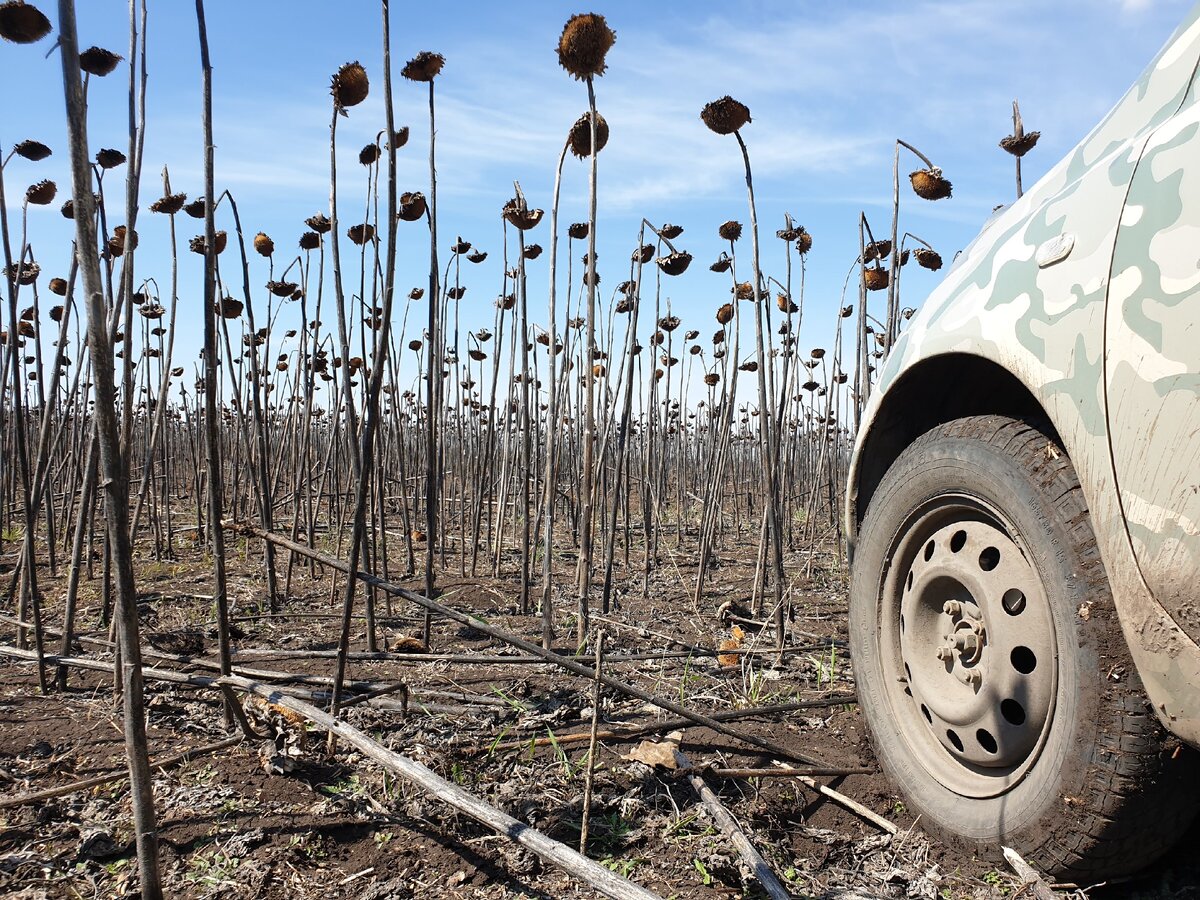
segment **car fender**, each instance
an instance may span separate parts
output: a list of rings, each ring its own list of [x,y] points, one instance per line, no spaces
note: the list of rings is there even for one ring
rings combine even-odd
[[[997,216],[961,254],[892,348],[864,410],[850,464],[844,513],[851,546],[877,480],[918,426],[940,424],[937,417],[1008,411],[1018,393],[1033,405],[1018,411],[1047,420],[1077,470],[1129,649],[1160,720],[1182,738],[1200,747],[1200,679],[1200,650],[1155,602],[1141,577],[1125,531],[1112,464],[1105,411],[1103,361],[1109,265],[1128,186],[1149,136],[1175,113],[1189,90],[1200,50],[1200,4],[1143,75],[1103,121],[1021,199]],[[970,381],[981,369],[1004,374],[1002,396],[987,396]],[[955,385],[956,372],[973,373]]]

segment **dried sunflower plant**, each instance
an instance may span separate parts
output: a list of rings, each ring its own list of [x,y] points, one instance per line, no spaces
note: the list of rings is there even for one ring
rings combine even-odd
[[[444,56],[430,51],[423,51],[404,65],[401,73],[408,81],[427,84],[429,119],[429,199],[427,205],[418,192],[407,196],[408,218],[418,209],[424,206],[429,227],[430,249],[427,332],[428,352],[426,373],[425,470],[425,543],[424,567],[425,595],[431,598],[435,596],[435,549],[442,539],[438,522],[439,494],[441,481],[439,444],[438,413],[443,405],[442,380],[444,345],[438,307],[439,291],[437,213],[436,134],[435,80],[444,67]],[[422,631],[423,639],[428,641],[431,621],[426,610]]]
[[[906,149],[923,163],[925,167],[910,172],[909,179],[914,193],[920,198],[931,201],[947,199],[952,195],[952,184],[944,175],[941,168],[936,166],[922,153],[906,141],[897,138],[894,146],[893,169],[893,204],[889,250],[890,255],[886,288],[888,292],[887,297],[886,322],[883,350],[888,353],[898,336],[900,324],[899,285],[901,262],[901,249],[899,236],[900,196],[900,149]]]
[[[196,0],[203,170],[159,167],[145,183],[147,48],[149,2],[131,2],[127,48],[80,47],[72,0],[59,0],[55,25],[28,0],[0,0],[0,34],[18,54],[57,38],[69,118],[64,149],[25,134],[0,160],[0,218],[4,272],[0,437],[0,541],[16,659],[36,666],[39,690],[68,689],[77,657],[95,650],[121,697],[140,896],[163,896],[158,859],[141,659],[212,667],[227,727],[248,738],[260,736],[235,692],[239,652],[283,657],[302,620],[327,646],[297,652],[315,668],[296,678],[295,693],[317,694],[347,736],[349,709],[370,703],[379,716],[404,705],[378,695],[407,688],[395,670],[448,641],[438,665],[462,663],[456,638],[514,640],[523,653],[542,660],[561,634],[572,651],[596,651],[584,673],[612,688],[603,668],[628,661],[626,640],[679,638],[630,617],[681,604],[698,631],[732,578],[747,584],[747,607],[725,612],[781,650],[793,639],[789,584],[843,547],[838,516],[854,417],[870,392],[872,374],[911,311],[899,307],[900,268],[939,270],[942,256],[899,224],[900,148],[921,158],[909,181],[919,198],[947,198],[952,187],[930,160],[898,141],[892,235],[873,235],[866,217],[843,294],[858,286],[858,302],[839,302],[831,345],[802,345],[812,235],[789,214],[767,246],[747,141],[751,110],[728,95],[702,107],[702,125],[737,146],[748,206],[696,227],[639,214],[600,279],[598,156],[622,136],[619,111],[598,112],[597,85],[614,56],[616,34],[602,14],[570,16],[555,47],[559,66],[586,89],[586,106],[564,120],[544,163],[556,166],[548,204],[527,173],[496,197],[488,236],[451,230],[455,208],[439,204],[438,116],[465,86],[440,53],[418,51],[393,73],[392,0],[380,0],[381,66],[366,56],[331,68],[303,87],[328,102],[328,189],[287,230],[225,187],[205,2]],[[506,601],[499,610],[541,646],[450,606],[470,586]],[[61,212],[75,236],[56,258],[41,229]],[[1001,145],[1019,161],[1034,143],[1014,108],[1014,134]],[[718,252],[706,275],[692,254],[715,236]],[[396,123],[407,103],[429,121],[410,130]],[[408,170],[402,152],[410,140],[429,156]],[[266,770],[287,772],[288,761],[265,744]],[[735,667],[770,649],[730,647]],[[112,122],[95,122],[114,99],[127,101]],[[472,698],[470,727],[477,709],[500,710],[495,698]],[[162,599],[136,592],[156,572]],[[705,314],[694,316],[693,296],[712,290]],[[197,595],[175,571],[199,570]],[[116,875],[96,873],[102,890],[116,889]],[[609,692],[596,689],[596,719]],[[604,643],[623,648],[605,661]]]
[[[1012,105],[1013,132],[1000,140],[999,144],[1000,148],[1013,157],[1015,165],[1015,178],[1016,198],[1020,199],[1023,195],[1022,170],[1022,160],[1037,144],[1042,134],[1038,131],[1025,131],[1018,101],[1014,99]]]
[[[587,146],[589,163],[588,226],[585,280],[587,297],[585,318],[586,326],[585,346],[589,355],[595,350],[596,322],[596,289],[598,281],[596,272],[597,164],[600,147],[600,119],[596,109],[594,80],[605,73],[607,55],[615,43],[616,35],[602,15],[590,13],[573,15],[565,25],[558,44],[559,64],[575,79],[584,81],[587,87],[588,103]],[[577,641],[581,646],[588,637],[594,544],[593,529],[594,503],[593,472],[595,465],[596,428],[595,417],[595,392],[596,378],[594,366],[584,366],[586,393],[583,410],[582,457],[582,493],[580,505],[580,551],[577,578]]]
[[[714,134],[735,136],[744,164],[752,246],[750,290],[754,311],[755,339],[759,408],[758,423],[764,509],[762,529],[761,553],[768,554],[768,564],[760,568],[760,574],[769,581],[773,597],[772,607],[775,624],[778,650],[782,656],[784,636],[784,589],[783,542],[776,461],[779,445],[775,438],[772,417],[767,413],[771,408],[764,334],[766,316],[759,242],[759,233],[751,164],[747,147],[740,130],[751,121],[749,108],[727,95],[706,105],[700,115],[702,121]],[[722,227],[722,236],[732,243],[741,235],[741,226],[732,222]]]

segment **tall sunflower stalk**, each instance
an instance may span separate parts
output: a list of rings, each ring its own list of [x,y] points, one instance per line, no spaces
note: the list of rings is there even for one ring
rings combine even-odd
[[[429,172],[430,182],[427,218],[430,236],[430,267],[429,271],[427,336],[428,348],[426,375],[425,517],[426,549],[424,561],[424,587],[426,597],[433,599],[435,595],[435,549],[440,543],[438,531],[438,506],[440,502],[441,466],[438,423],[442,404],[441,380],[444,346],[439,318],[438,300],[440,295],[438,266],[436,148],[435,81],[444,64],[444,58],[439,54],[424,50],[407,63],[401,73],[408,80],[428,84],[429,134]],[[422,639],[428,647],[431,625],[430,613],[426,609],[423,614]]]
[[[1026,131],[1021,114],[1018,101],[1014,98],[1012,105],[1013,133],[1000,140],[999,146],[1014,158],[1015,166],[1015,177],[1016,197],[1018,201],[1023,195],[1022,162],[1023,157],[1037,145],[1041,133],[1037,131]]]
[[[595,346],[596,290],[597,285],[596,262],[598,121],[593,80],[605,72],[607,54],[617,37],[601,14],[577,14],[568,20],[560,37],[558,51],[560,65],[575,78],[586,82],[589,105],[589,198],[587,266],[585,280],[587,294],[585,360],[584,369],[585,389],[580,510],[580,550],[577,589],[577,643],[582,646],[587,639],[593,554],[593,514],[594,496],[592,471],[595,466],[595,371],[589,360]]]
[[[752,241],[752,265],[751,288],[755,310],[755,324],[759,415],[758,420],[762,483],[769,548],[770,579],[773,592],[773,608],[778,649],[782,652],[784,639],[783,578],[783,550],[776,465],[773,451],[772,424],[763,329],[763,299],[757,214],[749,153],[739,130],[751,120],[747,107],[728,95],[705,106],[700,118],[711,131],[724,135],[733,134],[737,141],[744,163]]]
[[[516,325],[514,332],[518,341],[513,347],[520,357],[520,387],[519,428],[521,435],[520,459],[521,479],[521,582],[519,599],[521,614],[528,614],[530,607],[531,529],[530,484],[533,475],[532,452],[532,431],[533,421],[530,405],[530,380],[536,377],[530,370],[530,334],[527,305],[527,273],[526,268],[530,247],[525,240],[525,232],[539,224],[543,213],[542,209],[529,209],[519,184],[514,182],[515,198],[505,207],[504,216],[517,229],[518,243],[517,278],[514,286],[517,294]]]
[[[349,561],[349,573],[357,572],[366,532],[366,513],[370,475],[375,460],[375,440],[380,414],[380,399],[389,350],[390,323],[393,307],[397,217],[396,157],[397,145],[391,87],[390,28],[390,0],[382,0],[382,21],[386,130],[388,135],[387,240],[382,309],[382,323],[375,346],[367,393],[361,442],[361,466],[356,487]],[[349,644],[349,635],[356,583],[352,573],[347,579],[344,600],[332,710],[334,715],[338,715],[344,684]]]
[[[330,132],[330,228],[332,265],[341,358],[344,369],[341,382],[351,474],[356,484],[364,480],[364,471],[358,443],[359,430],[348,363],[351,353],[341,266],[337,196],[337,173],[336,134],[339,117],[348,116],[347,110],[365,100],[369,91],[369,80],[365,69],[357,60],[341,66],[332,79],[331,92],[333,99]],[[343,600],[341,637],[339,642],[332,710],[337,715],[348,653],[349,627],[356,584],[357,558],[346,579]],[[352,544],[361,547],[361,534],[352,533]],[[327,747],[332,752],[335,737],[331,731]],[[339,523],[338,534],[343,533]]]
[[[22,494],[23,528],[20,573],[19,579],[10,580],[10,588],[18,591],[17,619],[22,623],[28,620],[31,611],[34,620],[35,644],[38,660],[37,670],[40,690],[45,694],[48,688],[43,660],[44,640],[36,576],[35,553],[35,536],[38,514],[33,495],[25,422],[27,414],[22,378],[21,334],[34,334],[34,325],[18,316],[18,299],[22,285],[32,285],[41,269],[32,258],[27,241],[27,214],[29,205],[39,187],[49,185],[48,193],[53,197],[54,183],[44,182],[29,189],[22,205],[21,243],[15,259],[12,253],[3,181],[3,166],[0,166],[0,229],[3,246],[4,278],[7,296],[8,338],[5,364],[11,367],[13,435]],[[18,629],[18,646],[25,647],[27,639],[25,629],[22,624]]]
[[[886,321],[885,319],[884,352],[889,352],[899,334],[899,294],[898,283],[901,264],[901,252],[899,236],[900,180],[899,170],[900,150],[906,149],[919,158],[926,167],[912,172],[909,177],[914,191],[921,198],[932,201],[949,198],[952,192],[952,183],[943,176],[941,169],[933,164],[930,159],[906,141],[897,138],[894,149],[893,172],[893,203],[890,240],[890,255]]]
[[[147,450],[143,476],[138,493],[131,526],[131,534],[135,537],[151,480],[150,475],[150,461],[157,449],[168,406],[167,402],[176,328],[178,300],[178,253],[175,216],[181,209],[186,197],[182,194],[172,194],[168,170],[164,167],[162,175],[163,181],[163,196],[151,204],[150,211],[168,216],[171,253],[171,294],[166,346],[162,361],[159,391],[159,402],[155,410]]]
[[[643,245],[647,224],[644,218],[639,231],[638,248],[631,258],[631,271],[622,303],[629,314],[625,343],[623,396],[614,462],[614,482],[609,509],[609,528],[606,540],[602,597],[602,613],[608,614],[611,601],[619,505],[622,495],[622,483],[625,474],[634,398],[635,369],[637,353],[637,333],[643,261],[640,249]],[[630,541],[626,534],[626,550]]]
[[[59,0],[60,50],[67,110],[77,245],[87,300],[88,340],[96,391],[95,414],[113,564],[116,573],[117,603],[117,631],[121,652],[120,674],[124,707],[124,732],[129,769],[141,897],[158,900],[163,896],[158,867],[158,845],[145,721],[140,641],[129,525],[128,457],[122,453],[116,409],[116,392],[112,348],[107,329],[94,220],[95,204],[88,161],[86,116],[78,61],[79,51],[73,0]],[[202,0],[196,0],[202,23]]]
[[[556,380],[558,336],[557,290],[558,224],[562,169],[571,142],[568,136],[560,153],[556,169],[550,215],[548,316],[549,320],[547,340],[548,354],[546,455],[543,485],[543,543],[541,608],[542,620],[542,641],[544,649],[551,649],[554,633],[551,582],[553,555],[552,548],[556,502],[557,477],[558,393]]]
[[[203,0],[195,0],[202,68],[205,195],[202,202],[205,230],[200,246],[204,256],[204,437],[208,479],[208,526],[212,544],[214,572],[214,593],[218,624],[218,643],[222,676],[230,674],[231,668],[224,533],[221,520],[224,488],[221,466],[219,427],[217,404],[218,377],[217,368],[219,351],[216,332],[217,256],[220,251],[215,224],[214,149],[212,122],[212,73]],[[98,390],[97,405],[102,403]],[[227,719],[230,714],[227,697]]]

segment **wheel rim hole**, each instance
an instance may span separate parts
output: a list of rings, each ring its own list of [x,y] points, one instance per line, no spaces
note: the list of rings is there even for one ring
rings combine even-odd
[[[955,731],[949,728],[946,733],[947,738],[957,751],[963,752],[964,746],[961,740]]]
[[[1018,646],[1011,651],[1010,660],[1014,668],[1021,674],[1030,674],[1037,667],[1037,659],[1035,654],[1030,648],[1023,646]]]
[[[1023,612],[1026,607],[1026,596],[1018,589],[1014,588],[1006,591],[1002,598],[1002,606],[1006,613],[1011,616],[1016,616]]]
[[[912,678],[911,671],[909,665],[905,662],[904,666],[906,677],[910,682]]]
[[[923,715],[928,723],[932,724],[932,716],[925,704],[921,704],[920,708]]]
[[[905,629],[905,618],[902,614],[900,617],[900,629],[902,633]],[[905,664],[906,671],[908,667],[907,664]]]
[[[913,573],[911,570],[908,574],[906,585],[906,590],[911,590],[913,585],[914,577]]]
[[[924,559],[928,562],[933,556],[935,549],[935,542],[931,539],[924,548]]]
[[[976,731],[976,738],[981,747],[989,754],[996,754],[998,750],[998,746],[996,740],[991,733],[982,728]]]
[[[958,553],[965,545],[967,539],[967,535],[965,531],[960,530],[953,535],[950,542],[950,548],[953,553]]]
[[[979,560],[979,566],[984,571],[992,571],[999,565],[1000,559],[1000,551],[995,547],[989,546],[980,553]]]
[[[1024,707],[1017,701],[1011,698],[1003,700],[1000,706],[1000,710],[1003,717],[1006,721],[1015,726],[1020,726],[1024,724],[1026,720],[1026,713]]]

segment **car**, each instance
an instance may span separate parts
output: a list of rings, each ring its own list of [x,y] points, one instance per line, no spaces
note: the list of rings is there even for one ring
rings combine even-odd
[[[1094,130],[1027,193],[995,217],[955,261],[891,349],[866,402],[850,463],[844,515],[851,548],[850,641],[860,703],[879,763],[923,828],[965,851],[989,856],[1008,846],[1054,878],[1086,885],[1137,871],[1168,849],[1200,807],[1200,398],[1200,16],[1197,5],[1139,80]]]

